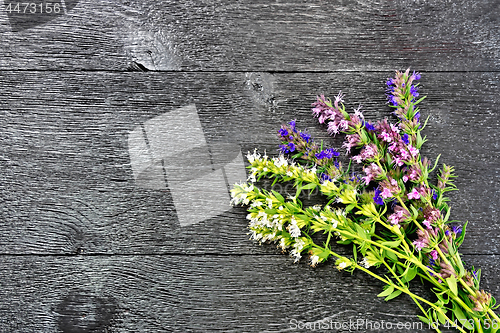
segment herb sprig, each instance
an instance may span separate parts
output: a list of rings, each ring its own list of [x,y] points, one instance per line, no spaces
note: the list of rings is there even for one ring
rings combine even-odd
[[[500,326],[500,319],[493,310],[498,307],[490,293],[480,289],[480,270],[466,269],[458,250],[464,239],[466,226],[452,225],[449,219],[451,211],[445,193],[457,189],[453,183],[454,168],[444,164],[437,174],[437,184],[432,184],[429,174],[437,168],[439,155],[432,167],[430,161],[419,153],[426,140],[421,134],[428,120],[422,123],[418,104],[425,99],[418,92],[421,75],[408,69],[404,72],[396,71],[395,77],[386,81],[388,102],[398,120],[394,124],[385,119],[374,124],[366,121],[360,107],[351,114],[346,112],[342,93],[338,94],[333,101],[320,95],[312,105],[312,113],[331,135],[343,133],[346,138],[342,146],[350,156],[351,162],[346,170],[337,159],[340,154],[336,149],[323,147],[323,141],[319,146],[308,132],[298,130],[295,121],[282,125],[278,132],[281,142],[279,156],[271,158],[256,152],[247,154],[250,170],[249,183],[235,184],[231,191],[233,204],[247,205],[251,239],[262,242],[274,242],[298,262],[306,253],[313,268],[333,257],[336,269],[349,271],[360,270],[385,283],[384,290],[378,295],[388,301],[404,293],[410,296],[422,312],[419,318],[440,333],[439,325],[450,325],[461,332],[496,332]],[[277,182],[293,182],[297,193],[285,199],[279,192],[259,189],[254,183],[263,177],[270,178]],[[418,277],[429,284],[438,301],[432,302],[411,292],[409,282]],[[329,204],[305,207],[298,198],[302,190],[312,190],[318,188]],[[354,246],[351,259],[336,253],[332,247],[334,240],[341,244]],[[369,268],[383,266],[388,272],[381,277]],[[352,162],[358,164],[362,172],[354,173],[350,171]],[[325,234],[326,240],[319,244],[313,234]]]

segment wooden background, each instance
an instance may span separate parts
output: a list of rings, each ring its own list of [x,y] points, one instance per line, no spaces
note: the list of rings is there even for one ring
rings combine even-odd
[[[499,190],[498,115],[500,67],[500,2],[496,0],[294,1],[226,1],[82,0],[69,12],[45,24],[22,31],[12,31],[7,14],[0,11],[0,201],[0,332],[306,332],[312,330],[294,328],[291,322],[320,323],[359,321],[417,322],[418,308],[404,295],[387,303],[376,297],[383,285],[361,273],[340,273],[329,264],[313,269],[303,262],[295,265],[272,245],[260,246],[248,240],[244,208],[233,208],[218,216],[186,226],[180,226],[170,191],[136,187],[126,139],[134,128],[155,117],[187,105],[196,105],[207,144],[234,143],[244,152],[255,147],[273,152],[278,143],[275,132],[281,123],[294,119],[316,136],[326,135],[311,117],[309,105],[320,92],[334,97],[340,89],[345,93],[348,110],[362,103],[367,118],[376,120],[390,115],[384,99],[385,80],[396,70],[409,67],[422,72],[421,93],[429,97],[422,105],[423,117],[430,116],[423,155],[456,166],[459,191],[451,194],[452,219],[469,221],[467,237],[461,249],[467,265],[483,268],[482,286],[500,299]],[[400,332],[407,330],[369,329],[362,325],[349,331]],[[425,296],[431,296],[417,283],[414,289]],[[350,329],[315,330],[346,333]],[[204,209],[196,201],[192,209]],[[350,253],[339,246],[338,252]]]

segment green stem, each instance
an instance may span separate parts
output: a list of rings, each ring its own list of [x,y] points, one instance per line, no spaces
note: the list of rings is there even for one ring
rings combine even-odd
[[[488,315],[489,314],[498,322],[496,323],[500,323],[500,319],[492,309],[488,309],[487,313],[488,311]]]
[[[385,283],[385,284],[392,285],[394,288],[399,290],[411,296],[415,297],[415,299],[419,300],[422,302],[427,304],[433,308],[438,312],[446,319],[451,323],[452,321],[444,312],[441,308],[430,302],[412,293],[408,290],[404,288],[400,287],[381,277],[367,269],[357,264],[356,265],[355,269],[356,268],[361,270],[375,278]],[[460,327],[456,327],[460,332],[467,333],[467,332]],[[439,332],[439,328],[435,328],[438,332]]]
[[[394,271],[387,263],[385,260],[383,262],[386,267],[396,279],[400,284],[402,287],[405,286],[405,285]],[[425,316],[427,317],[427,312],[423,308],[417,299],[411,295],[410,296],[412,299],[417,305]]]

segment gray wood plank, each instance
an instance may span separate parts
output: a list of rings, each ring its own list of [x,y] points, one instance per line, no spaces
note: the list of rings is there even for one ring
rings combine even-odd
[[[20,31],[18,24],[10,21],[6,11],[0,11],[0,33],[2,41],[0,48],[0,69],[75,70],[153,70],[266,71],[322,71],[391,70],[396,67],[412,65],[422,70],[499,70],[500,35],[498,31],[500,13],[498,0],[475,1],[461,0],[450,3],[437,0],[425,1],[395,0],[369,1],[359,0],[269,2],[265,1],[127,1],[115,0],[93,1],[67,1],[76,5],[64,15],[60,15],[44,24]]]
[[[0,253],[51,254],[98,253],[119,254],[206,253],[223,254],[274,253],[274,249],[258,248],[247,240],[244,208],[228,208],[224,196],[229,200],[226,183],[243,172],[242,163],[227,167],[239,149],[244,153],[254,147],[274,153],[278,143],[275,133],[281,123],[296,118],[300,127],[307,127],[314,136],[325,133],[310,115],[310,104],[318,92],[333,96],[341,89],[346,93],[347,108],[351,109],[361,103],[369,120],[380,119],[391,114],[384,101],[384,77],[391,73],[225,73],[155,73],[21,72],[0,72],[6,98],[0,101],[0,198]],[[456,166],[460,191],[451,194],[452,218],[470,222],[462,252],[472,254],[499,253],[498,184],[498,119],[497,114],[499,73],[424,73],[421,92],[429,97],[422,105],[423,116],[431,115],[426,133],[428,138],[423,154],[433,159],[441,152],[441,162]],[[187,148],[175,158],[163,158],[165,149],[176,149],[184,144]],[[212,196],[220,210],[208,212]],[[196,106],[196,113],[182,108],[190,105]],[[332,145],[340,146],[341,138],[330,140]],[[136,170],[150,178],[135,178]],[[153,159],[155,154],[162,157],[164,165]],[[188,203],[191,212],[180,209]],[[201,197],[197,196],[201,190],[208,192]],[[200,145],[190,149],[190,142]],[[192,187],[197,188],[193,193],[186,191]],[[225,165],[225,178],[220,172]],[[175,113],[176,117],[164,118]]]
[[[310,329],[295,329],[297,325],[333,325],[333,329],[320,329],[316,326],[316,331],[402,332],[406,331],[433,332],[423,325],[423,329],[397,329],[397,323],[417,323],[417,309],[409,297],[401,296],[387,303],[375,296],[382,290],[382,284],[360,272],[351,273],[339,272],[329,263],[314,269],[302,264],[293,264],[291,260],[282,255],[268,256],[121,256],[0,256],[1,277],[0,284],[0,325],[2,332],[46,333],[57,332],[262,332],[314,331]],[[465,256],[466,262],[484,268],[482,285],[496,296],[499,291],[499,266],[494,264],[499,256]],[[385,323],[385,329],[371,329],[357,320],[371,321],[373,325]],[[350,329],[335,329],[335,323],[350,325],[361,324]],[[413,291],[425,297],[429,296],[417,283]],[[387,329],[387,323],[394,325],[392,329]]]

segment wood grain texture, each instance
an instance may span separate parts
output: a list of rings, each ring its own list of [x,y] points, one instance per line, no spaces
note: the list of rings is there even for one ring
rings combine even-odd
[[[25,256],[21,257],[1,256],[0,261],[2,276],[0,283],[0,332],[61,332],[65,333],[88,332],[302,332],[314,330],[294,329],[294,324],[336,325],[331,323],[358,323],[358,320],[393,323],[393,329],[368,329],[364,326],[353,326],[349,329],[319,329],[317,325],[315,331],[344,332],[433,332],[424,325],[422,330],[397,330],[397,322],[408,323],[417,322],[417,308],[407,296],[401,296],[387,303],[375,296],[382,290],[382,284],[357,271],[353,274],[338,271],[329,264],[314,269],[302,264],[293,264],[291,259],[281,255],[269,256],[161,256],[72,256],[50,257]],[[484,267],[483,286],[497,296],[499,291],[499,267],[493,263],[499,256],[464,256],[465,261]],[[412,288],[417,294],[429,296],[418,283]]]
[[[1,196],[0,253],[9,254],[164,254],[229,254],[274,253],[272,249],[258,248],[247,240],[244,208],[233,208],[222,214],[188,226],[180,226],[172,194],[169,189],[145,189],[137,186],[131,166],[127,137],[134,128],[185,105],[195,104],[206,144],[229,143],[239,146],[244,153],[255,148],[275,153],[278,142],[274,133],[281,123],[296,118],[300,127],[307,127],[313,135],[325,137],[331,145],[340,147],[341,138],[327,139],[323,130],[310,115],[310,104],[317,92],[333,96],[341,89],[347,94],[346,101],[349,110],[362,103],[368,120],[382,119],[391,113],[384,100],[384,78],[392,73],[194,73],[0,72],[6,98],[0,102],[0,140]],[[460,251],[469,254],[491,254],[499,252],[498,201],[498,119],[497,114],[499,73],[423,73],[421,91],[429,97],[422,105],[423,116],[430,116],[426,133],[429,139],[421,153],[433,160],[441,153],[441,162],[456,166],[460,191],[451,194],[452,219],[469,220],[468,235]],[[217,180],[205,185],[209,197],[216,193]],[[207,209],[202,202],[194,201],[191,209],[202,212]],[[193,124],[186,124],[188,133]]]
[[[19,32],[12,32],[6,13],[0,11],[0,54],[0,69],[65,70],[86,70],[235,71],[321,71],[390,70],[411,65],[421,70],[499,71],[500,67],[499,57],[500,35],[498,31],[500,12],[498,1],[438,0],[379,0],[374,2],[364,0],[304,1],[153,1],[88,0],[79,2],[67,15],[61,16],[43,25]]]

